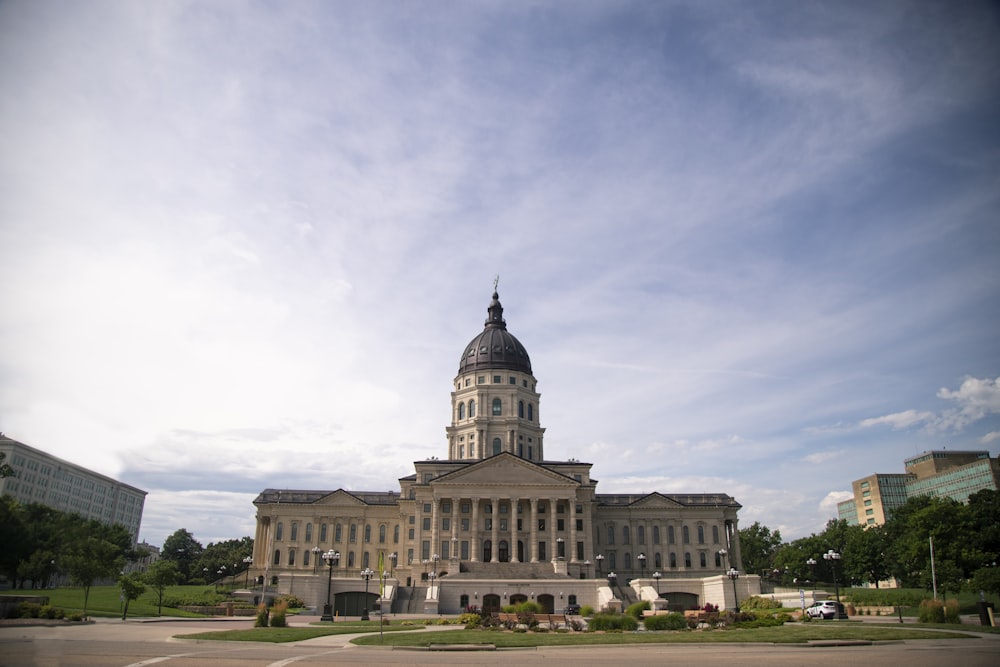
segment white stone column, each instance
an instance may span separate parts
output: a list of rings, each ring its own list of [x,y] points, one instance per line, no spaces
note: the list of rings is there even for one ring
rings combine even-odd
[[[432,498],[431,536],[430,551],[432,557],[434,553],[439,553],[439,509],[440,499],[436,498]]]
[[[495,563],[499,562],[498,554],[499,550],[499,499],[496,497],[491,497],[492,506],[491,519],[492,524],[491,533],[491,562]]]
[[[530,550],[530,562],[534,563],[538,563],[538,543],[537,528],[538,506],[538,498],[530,498],[530,524],[529,528]]]
[[[479,519],[479,509],[480,497],[472,497],[472,524],[471,529],[472,537],[470,547],[471,562],[478,562],[481,547]]]
[[[551,555],[550,559],[553,563],[557,560],[558,552],[556,539],[557,539],[556,529],[557,523],[556,515],[558,502],[557,498],[549,501],[550,541],[550,551]]]
[[[517,551],[517,541],[518,533],[517,529],[518,505],[519,501],[517,497],[512,497],[510,501],[511,521],[510,525],[511,543],[510,549],[511,555],[510,562],[515,563],[519,562]]]
[[[577,518],[575,504],[576,506],[575,498],[570,501],[568,509],[570,518],[569,544],[567,546],[567,562],[573,563],[577,562],[576,551],[577,534],[576,527],[576,522]]]

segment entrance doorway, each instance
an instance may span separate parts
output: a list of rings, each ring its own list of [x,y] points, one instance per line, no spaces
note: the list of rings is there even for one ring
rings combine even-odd
[[[488,594],[483,596],[483,613],[489,615],[498,614],[501,609],[500,596],[496,594]]]

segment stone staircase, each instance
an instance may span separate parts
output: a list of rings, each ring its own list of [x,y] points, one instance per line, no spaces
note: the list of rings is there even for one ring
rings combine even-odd
[[[463,561],[460,565],[460,572],[447,575],[449,579],[519,579],[567,579],[568,575],[555,573],[552,563],[547,562],[537,563],[488,563]]]

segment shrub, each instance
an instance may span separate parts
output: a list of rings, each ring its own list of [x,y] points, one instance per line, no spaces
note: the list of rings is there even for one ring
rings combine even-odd
[[[260,603],[257,608],[257,612],[254,627],[268,627],[269,612],[265,603]]]
[[[961,623],[959,615],[959,605],[957,600],[953,599],[950,599],[945,602],[944,609],[944,619],[946,623]]]
[[[918,620],[922,623],[943,623],[945,619],[944,612],[944,606],[940,601],[931,599],[925,599],[920,602],[918,613]]]
[[[19,618],[27,619],[28,618],[38,618],[41,610],[41,605],[29,602],[23,602],[18,605],[18,614]]]
[[[753,596],[740,601],[740,609],[775,609],[782,608],[782,603],[771,598],[767,598],[760,596]]]
[[[84,620],[84,617],[82,613],[72,613],[66,619],[72,622],[80,622]]]
[[[583,605],[580,610],[580,615],[584,617],[591,617],[594,613],[594,608],[589,605]]]
[[[296,596],[290,594],[286,594],[277,597],[275,600],[276,603],[284,602],[289,609],[300,609],[306,607],[305,602]]]
[[[549,632],[549,628],[547,626],[538,625],[538,626],[533,628],[533,631],[537,633],[545,633]]]
[[[477,613],[468,613],[468,612],[460,615],[457,623],[468,627],[470,624],[474,627],[479,625],[483,618]]]
[[[728,627],[739,628],[749,628],[774,627],[783,625],[783,621],[779,618],[773,617],[759,617],[746,620],[740,620],[730,623]]]
[[[638,620],[642,618],[642,612],[651,608],[651,603],[647,600],[643,600],[628,606],[625,613],[630,616]]]
[[[677,630],[682,630],[687,628],[687,622],[683,615],[678,613],[671,613],[669,614],[664,614],[649,616],[644,619],[644,625],[647,630],[652,631]]]
[[[288,604],[283,601],[278,601],[273,606],[270,618],[270,627],[287,627],[287,621],[286,616],[288,608]]]
[[[635,631],[638,627],[638,621],[632,616],[620,614],[595,614],[591,619],[588,626],[591,630],[598,631]]]

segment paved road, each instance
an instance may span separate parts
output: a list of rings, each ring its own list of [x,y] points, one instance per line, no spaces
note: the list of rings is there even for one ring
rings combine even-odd
[[[91,625],[43,627],[0,626],[0,667],[143,667],[156,664],[165,667],[315,667],[319,665],[490,665],[531,664],[607,667],[611,664],[690,666],[703,667],[766,664],[771,667],[856,665],[862,663],[884,666],[933,667],[951,663],[969,667],[995,667],[1000,664],[1000,636],[995,635],[961,640],[938,639],[859,646],[824,647],[793,645],[658,645],[524,649],[489,652],[433,652],[350,645],[351,635],[330,636],[291,644],[234,643],[175,639],[175,635],[227,628],[251,627],[252,620],[192,620],[176,620],[152,622],[103,620]],[[315,618],[298,618],[295,625],[306,624]]]

